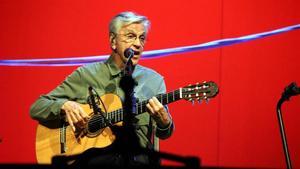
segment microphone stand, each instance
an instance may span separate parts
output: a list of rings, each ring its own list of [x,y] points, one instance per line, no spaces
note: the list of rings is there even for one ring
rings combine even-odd
[[[284,101],[283,99],[280,99],[277,104],[277,117],[279,122],[281,137],[284,151],[286,163],[286,165],[288,169],[292,169],[288,147],[285,131],[284,124],[281,111],[281,106]]]
[[[125,94],[125,98],[123,107],[124,113],[123,125],[124,129],[124,133],[122,133],[122,142],[127,144],[122,146],[122,152],[126,160],[125,161],[125,165],[129,165],[128,163],[132,158],[131,156],[140,151],[141,147],[140,148],[138,138],[135,132],[135,127],[133,123],[136,112],[136,99],[134,95],[134,87],[136,86],[136,82],[133,78],[132,75],[135,67],[134,66],[131,59],[133,57],[128,57],[128,60],[123,71],[123,75],[120,81],[120,86],[124,92]]]
[[[287,139],[286,137],[284,124],[281,111],[281,107],[284,102],[284,101],[288,101],[290,97],[295,95],[299,94],[299,89],[296,84],[296,83],[292,82],[294,83],[292,83],[284,89],[284,93],[283,91],[282,96],[280,99],[277,104],[277,115],[279,123],[281,136],[282,141],[283,145],[284,153],[285,155],[286,165],[288,169],[292,169],[292,164],[291,164],[289,152],[288,147]]]

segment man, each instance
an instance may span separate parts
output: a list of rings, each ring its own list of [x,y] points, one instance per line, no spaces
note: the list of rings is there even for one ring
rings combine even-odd
[[[134,89],[134,94],[138,101],[149,100],[146,105],[148,113],[144,113],[137,115],[133,121],[135,127],[134,131],[138,139],[139,147],[154,149],[152,135],[154,132],[156,137],[163,139],[170,137],[174,127],[172,119],[165,106],[162,105],[155,96],[166,92],[165,84],[161,75],[148,68],[138,65],[139,60],[143,51],[150,23],[146,17],[138,15],[132,12],[123,12],[113,18],[109,26],[109,30],[110,46],[112,50],[111,55],[108,60],[104,62],[88,64],[80,67],[65,79],[63,83],[46,95],[42,95],[32,106],[30,112],[32,118],[37,120],[41,123],[53,126],[58,126],[63,121],[68,123],[72,128],[74,132],[86,127],[90,117],[78,103],[86,103],[89,95],[88,89],[91,85],[100,96],[105,94],[112,93],[119,96],[124,101],[124,91],[120,88],[119,84],[122,77],[122,72],[128,59],[124,56],[124,51],[130,48],[135,52],[132,58],[132,62],[135,67],[132,77],[137,83]],[[142,158],[134,157],[133,162],[148,164],[149,160],[143,157]],[[98,160],[108,163],[116,161],[116,155],[110,155],[108,158]]]

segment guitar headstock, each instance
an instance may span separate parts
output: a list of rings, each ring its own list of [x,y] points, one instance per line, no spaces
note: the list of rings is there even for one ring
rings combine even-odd
[[[203,83],[197,83],[193,85],[189,85],[182,88],[182,98],[189,101],[196,101],[207,100],[214,97],[218,94],[218,87],[216,83],[212,81],[207,81],[209,82],[204,81]]]

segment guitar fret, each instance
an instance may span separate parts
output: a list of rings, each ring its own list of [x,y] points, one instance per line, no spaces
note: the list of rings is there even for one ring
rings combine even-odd
[[[173,102],[175,99],[175,92],[173,92]]]
[[[115,110],[115,122],[118,122],[119,118],[118,120],[118,114]]]
[[[118,115],[116,111],[114,111],[114,115],[113,116],[114,122],[117,122],[118,121],[117,116]]]
[[[140,107],[140,112],[139,110],[138,114],[144,113],[143,112],[145,108],[145,102],[143,101],[139,103]]]
[[[168,96],[169,98],[168,94],[169,94],[168,92],[166,96],[168,97],[166,97],[167,101],[168,104],[169,102]]]
[[[121,115],[120,119],[123,120],[124,114],[122,110],[119,111],[121,112],[120,115]]]
[[[112,120],[114,124],[117,120],[116,117],[116,112],[114,110],[112,116],[113,116],[111,122]]]
[[[114,122],[117,122],[118,120],[118,114],[115,110],[114,112]]]
[[[143,103],[144,107],[142,111],[145,112],[147,111],[146,105],[148,104],[148,100],[147,100],[143,101]]]
[[[113,112],[111,112],[110,111],[109,116],[107,119],[108,122],[112,122],[113,120]]]
[[[123,115],[124,117],[123,110],[119,110],[120,114],[120,120],[123,120]]]
[[[117,112],[117,121],[120,121],[120,113]]]
[[[179,91],[179,98],[182,98],[182,88],[180,88]]]
[[[113,112],[111,112],[107,114],[106,118],[106,122],[110,122],[114,119],[111,118]]]

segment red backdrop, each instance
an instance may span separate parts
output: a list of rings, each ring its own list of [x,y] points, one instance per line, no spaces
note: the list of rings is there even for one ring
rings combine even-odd
[[[197,104],[193,105],[185,101],[170,104],[170,108],[176,127],[174,135],[169,139],[161,142],[161,150],[167,152],[183,155],[194,155],[200,157],[204,165],[211,166],[266,167],[284,168],[285,164],[276,114],[276,104],[285,86],[293,81],[300,84],[299,70],[300,62],[300,33],[298,30],[262,39],[226,47],[182,54],[172,55],[164,58],[141,60],[141,64],[155,69],[164,76],[169,90],[173,90],[188,84],[208,80],[214,80],[219,85],[220,91],[219,95],[207,104]],[[196,0],[182,1],[178,0],[168,1],[98,1],[50,0],[46,1],[32,0],[0,0],[0,59],[58,58],[109,54],[110,50],[108,42],[108,23],[112,16],[122,11],[134,11],[148,16],[152,23],[146,50],[160,49],[197,44],[224,38],[236,37],[265,31],[300,23],[300,1],[294,0],[279,1],[275,0],[246,0],[242,1],[236,0],[227,1],[223,0],[200,1]],[[68,75],[77,67],[14,67],[0,66],[1,110],[0,123],[0,163],[35,163],[35,128],[38,123],[29,118],[29,107],[42,93],[47,93],[61,82]],[[291,158],[294,167],[300,167],[299,155],[300,151],[299,123],[300,115],[299,109],[300,97],[295,97],[283,105],[282,109],[286,126]]]

